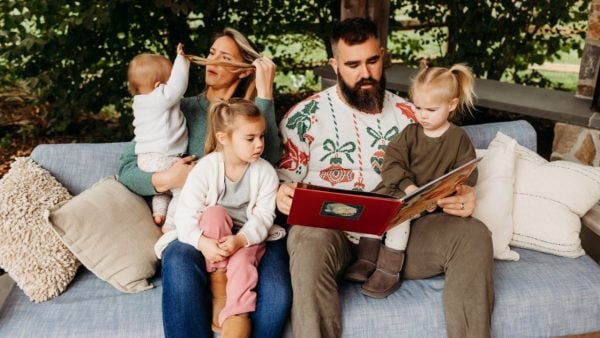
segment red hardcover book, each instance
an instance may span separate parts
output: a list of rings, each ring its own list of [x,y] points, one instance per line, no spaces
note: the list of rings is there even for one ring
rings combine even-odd
[[[290,213],[288,217],[288,224],[302,225],[381,235],[390,228],[421,213],[438,200],[454,193],[457,185],[464,183],[474,169],[481,158],[477,158],[460,167],[422,186],[414,192],[399,199],[386,195],[367,192],[345,190],[318,186],[303,183],[299,183],[295,191]]]

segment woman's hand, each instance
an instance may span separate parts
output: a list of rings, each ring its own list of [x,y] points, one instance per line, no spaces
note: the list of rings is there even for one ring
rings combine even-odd
[[[460,185],[456,187],[457,194],[438,200],[438,206],[442,208],[444,212],[448,214],[462,217],[466,217],[471,216],[475,208],[475,193],[474,188],[466,185]]]
[[[280,186],[277,192],[276,201],[277,207],[280,212],[288,216],[290,210],[295,189],[297,185],[296,183],[284,183],[280,185]]]
[[[194,162],[197,156],[191,155],[180,159],[168,169],[161,172],[157,172],[152,175],[152,183],[156,191],[160,193],[177,188],[182,188],[189,173],[193,168]]]
[[[198,241],[198,248],[204,256],[206,261],[212,263],[217,263],[222,261],[226,259],[229,255],[226,250],[220,248],[218,241],[204,236],[201,236]]]
[[[245,235],[238,233],[239,234],[225,236],[219,239],[219,247],[223,250],[227,252],[227,256],[230,256],[240,249],[246,246],[248,243]]]
[[[255,73],[255,77],[257,93],[257,97],[269,100],[273,99],[273,84],[276,72],[276,66],[270,58],[266,57],[260,57],[253,61],[252,65],[253,64],[256,68]]]

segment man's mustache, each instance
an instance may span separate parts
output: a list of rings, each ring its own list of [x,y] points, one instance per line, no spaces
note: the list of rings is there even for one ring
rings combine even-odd
[[[357,89],[364,85],[369,85],[376,86],[378,83],[379,82],[371,77],[369,78],[367,78],[359,80],[355,85],[354,88]]]

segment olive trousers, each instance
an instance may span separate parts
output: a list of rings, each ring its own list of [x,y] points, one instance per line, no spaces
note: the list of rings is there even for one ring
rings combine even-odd
[[[448,337],[474,337],[481,338],[490,337],[492,312],[494,300],[493,275],[493,252],[491,234],[483,223],[472,217],[464,218],[452,216],[439,212],[426,215],[413,222],[406,252],[405,265],[402,272],[404,279],[422,279],[445,273],[445,284],[443,294],[444,311],[446,319]],[[293,294],[292,317],[292,326],[293,336],[298,338],[313,337],[340,337],[342,333],[338,284],[343,277],[344,269],[354,260],[353,245],[341,231],[295,225],[290,228],[287,245],[290,258],[290,270]]]

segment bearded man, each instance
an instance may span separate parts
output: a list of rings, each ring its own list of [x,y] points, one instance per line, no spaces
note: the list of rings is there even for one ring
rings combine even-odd
[[[280,126],[285,151],[277,172],[282,181],[277,196],[277,207],[284,214],[289,214],[296,181],[350,190],[371,191],[380,181],[381,168],[387,143],[408,124],[415,121],[411,103],[386,90],[383,69],[384,49],[379,45],[376,25],[367,19],[353,18],[341,22],[333,29],[332,44],[334,57],[329,61],[337,75],[337,85],[323,91],[299,103],[284,116]],[[448,337],[489,337],[494,295],[493,286],[493,259],[491,235],[483,223],[470,216],[475,208],[475,194],[472,188],[463,185],[456,195],[439,200],[438,205],[445,212],[426,215],[411,224],[411,235],[406,250],[403,274],[404,279],[428,278],[442,273],[446,275],[443,300]],[[345,268],[355,259],[357,237],[351,233],[292,224],[287,243],[290,256],[290,270],[293,290],[292,327],[294,337],[340,337],[342,333],[338,283],[343,277]]]

